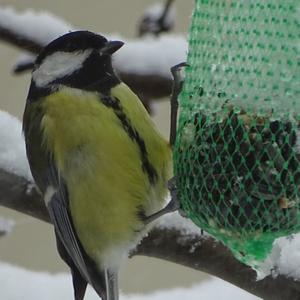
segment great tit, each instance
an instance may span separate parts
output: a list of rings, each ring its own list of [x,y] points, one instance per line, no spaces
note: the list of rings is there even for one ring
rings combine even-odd
[[[80,300],[84,298],[87,282],[91,285],[103,300],[118,300],[117,272],[121,261],[142,237],[148,227],[147,216],[151,216],[163,206],[167,191],[167,181],[171,175],[171,150],[167,141],[161,136],[138,97],[119,79],[112,67],[112,54],[124,44],[120,41],[109,41],[103,36],[87,31],[76,31],[61,36],[46,46],[37,57],[33,71],[23,119],[23,129],[25,138],[27,155],[33,177],[43,197],[55,230],[58,252],[71,269],[73,281],[75,299]]]

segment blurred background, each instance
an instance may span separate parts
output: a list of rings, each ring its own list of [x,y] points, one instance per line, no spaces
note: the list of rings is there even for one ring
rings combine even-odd
[[[11,6],[20,11],[30,8],[40,11],[48,11],[79,28],[105,33],[116,33],[127,39],[137,37],[137,23],[146,7],[156,2],[151,0],[129,0],[125,1],[111,0],[89,0],[85,1],[75,0],[56,1],[42,0],[12,0],[8,1],[0,0],[0,6]],[[0,216],[14,219],[16,224],[11,234],[0,238],[0,260],[33,270],[39,270],[53,272],[67,271],[66,267],[57,254],[52,227],[40,221],[4,208],[0,207]],[[155,259],[143,257],[134,257],[125,264],[121,271],[121,288],[124,293],[141,292],[148,292],[156,290],[182,286],[186,287],[207,279],[207,275],[180,266]],[[0,43],[0,66],[1,90],[0,109],[10,112],[21,119],[30,79],[30,74],[26,73],[18,76],[12,74],[12,67],[15,60],[20,55],[20,51],[3,43]],[[186,36],[194,2],[193,0],[177,0],[174,4],[177,12],[174,32]],[[167,99],[160,99],[154,105],[154,119],[163,134],[168,137],[169,127],[169,104]]]

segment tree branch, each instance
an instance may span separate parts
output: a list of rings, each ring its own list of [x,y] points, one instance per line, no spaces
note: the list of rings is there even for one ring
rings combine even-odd
[[[221,278],[253,294],[266,300],[270,299],[275,300],[295,300],[300,299],[300,284],[293,279],[280,276],[276,278],[268,277],[260,281],[256,281],[256,273],[250,268],[237,261],[226,247],[212,238],[187,234],[177,229],[158,228],[154,228],[151,232],[134,251],[133,255],[141,255],[154,257],[166,260],[186,266]],[[25,179],[0,168],[0,205],[10,208],[37,218],[44,221],[49,222],[48,214],[44,204],[39,194],[32,184]]]
[[[0,27],[0,40],[1,40],[9,44],[17,47],[21,49],[22,50],[28,51],[34,54],[38,54],[41,49],[41,45],[38,43],[32,40],[21,34],[19,34],[13,31],[8,29],[1,26]]]
[[[23,178],[12,173],[10,173],[0,168],[0,205],[29,215],[43,221],[50,222],[49,216],[46,208],[42,200],[40,195],[37,190],[32,183]]]
[[[235,285],[253,294],[266,300],[300,299],[300,284],[293,279],[282,276],[275,278],[269,276],[262,280],[257,281],[256,276],[256,272],[249,267],[236,260],[228,249],[224,245],[209,237],[202,237],[184,234],[178,230],[162,230],[158,228],[154,228],[149,235],[137,248],[136,254],[159,258],[183,265],[209,274],[218,277]]]
[[[147,34],[152,34],[157,36],[164,32],[167,32],[172,30],[174,26],[175,22],[170,14],[171,14],[172,6],[174,0],[166,0],[165,4],[160,7],[160,11],[157,11],[157,5],[160,5],[155,3],[155,13],[153,13],[153,5],[145,11],[138,23],[138,35],[139,37],[143,36]]]

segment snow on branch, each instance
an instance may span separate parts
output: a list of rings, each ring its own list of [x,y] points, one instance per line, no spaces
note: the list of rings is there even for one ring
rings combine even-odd
[[[122,73],[131,73],[139,75],[156,75],[167,78],[171,78],[170,68],[174,65],[185,60],[186,59],[187,45],[185,38],[181,35],[162,35],[158,37],[147,36],[140,39],[125,41],[125,45],[114,55],[114,64],[117,70],[118,70]]]
[[[30,9],[27,10],[22,13],[17,13],[12,7],[0,7],[0,37],[5,40],[6,36],[6,41],[14,44],[22,48],[33,52],[38,53],[41,47],[45,46],[49,42],[57,37],[74,29],[72,25],[47,12],[36,12]],[[22,42],[24,42],[24,47],[22,43]]]
[[[136,93],[147,98],[161,98],[170,94],[172,83],[170,69],[173,65],[186,60],[187,46],[186,38],[182,35],[172,35],[168,34],[157,37],[146,36],[139,39],[131,40],[125,40],[119,37],[118,38],[124,40],[126,44],[115,54],[113,63],[122,80],[128,84]],[[46,12],[36,12],[32,10],[28,10],[23,12],[17,12],[12,8],[4,8],[0,6],[0,40],[4,41],[34,54],[38,53],[42,47],[55,38],[67,32],[75,29],[75,27],[56,17]],[[27,69],[17,66],[13,69],[18,70],[22,70]],[[112,40],[114,36],[103,34]],[[30,59],[26,61],[27,67],[30,66]]]
[[[175,214],[163,218],[143,240],[132,255],[142,255],[155,257],[181,264],[213,275],[221,278],[264,299],[298,299],[300,292],[300,284],[295,281],[299,275],[299,267],[297,263],[300,252],[298,245],[300,241],[299,235],[295,235],[295,244],[291,245],[291,241],[281,242],[280,248],[284,257],[279,256],[286,268],[283,274],[293,276],[293,278],[279,275],[275,278],[269,276],[257,282],[256,272],[236,260],[225,246],[206,235],[202,235],[200,230],[189,221]],[[23,168],[17,169],[16,165],[26,166],[25,157],[24,142],[20,137],[20,132],[12,130],[9,135],[2,132],[11,128],[21,128],[19,121],[13,117],[9,118],[6,113],[1,113],[0,120],[4,118],[6,126],[0,126],[1,145],[0,158],[0,205],[25,213],[42,220],[49,222],[49,216],[40,195],[32,183],[31,177],[26,175]],[[15,158],[18,164],[10,166],[6,160],[7,154],[9,162],[14,163],[9,157],[9,151],[19,147],[16,153],[21,156]],[[1,156],[1,151],[6,154]]]
[[[11,219],[5,218],[0,216],[0,237],[7,234],[11,232],[15,224],[13,220]]]
[[[32,179],[27,160],[25,150],[25,146],[23,137],[22,132],[22,126],[20,121],[15,117],[6,112],[0,110],[0,168],[30,180]]]

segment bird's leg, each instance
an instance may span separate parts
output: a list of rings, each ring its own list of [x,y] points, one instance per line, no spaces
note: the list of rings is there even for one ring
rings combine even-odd
[[[188,66],[188,64],[184,62],[176,65],[171,68],[171,72],[173,76],[173,86],[171,98],[170,102],[171,106],[170,140],[169,141],[172,148],[174,146],[176,137],[177,121],[178,101],[178,97],[182,89],[184,80],[181,74],[182,68]],[[144,219],[146,224],[148,224],[152,222],[165,214],[170,213],[176,211],[180,209],[180,204],[177,195],[176,178],[174,177],[169,180],[168,184],[168,188],[170,192],[171,198],[170,202],[161,210],[149,216]]]
[[[171,199],[167,205],[162,209],[155,213],[149,216],[144,217],[144,220],[145,224],[148,224],[154,221],[160,217],[168,213],[174,212],[180,209],[180,204],[177,197],[177,191],[175,183],[175,177],[174,177],[168,181],[168,187],[170,191]]]
[[[118,271],[110,269],[106,269],[105,272],[105,277],[107,293],[107,300],[119,300],[118,278]]]

